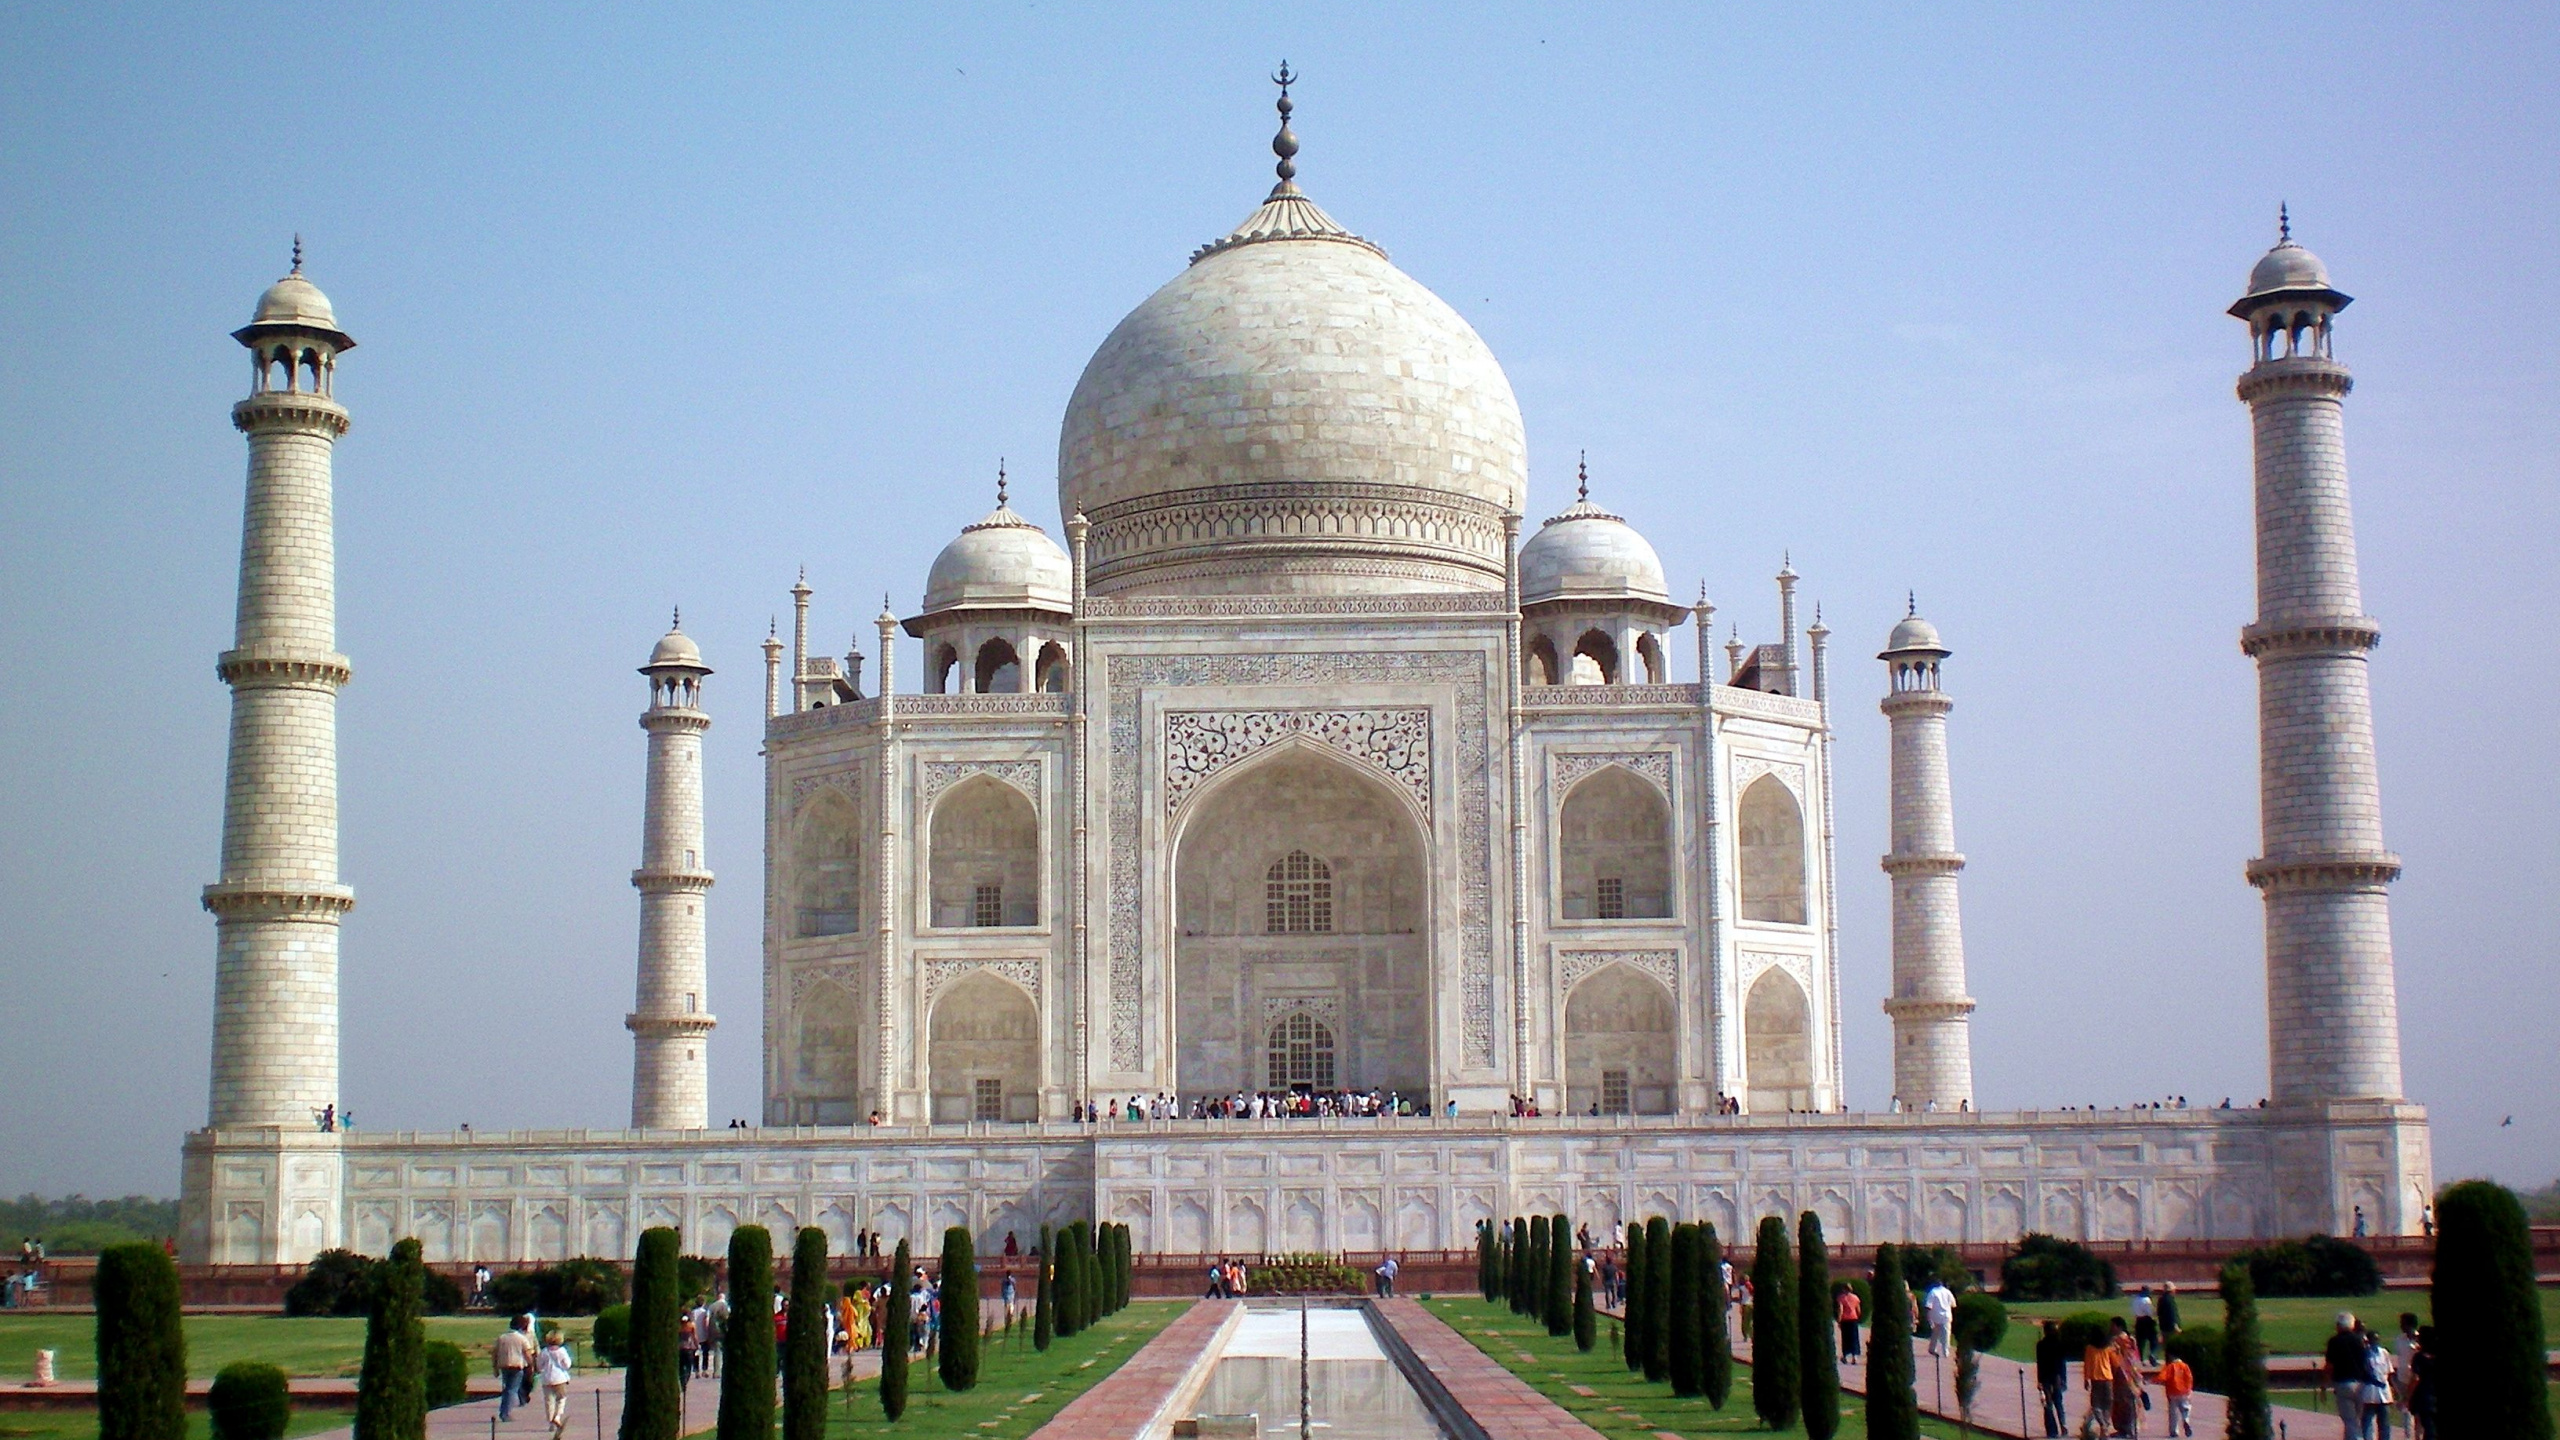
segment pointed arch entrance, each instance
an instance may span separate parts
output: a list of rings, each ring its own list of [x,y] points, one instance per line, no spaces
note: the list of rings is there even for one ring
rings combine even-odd
[[[1224,775],[1193,801],[1174,842],[1176,1086],[1186,1096],[1292,1089],[1393,1091],[1428,1104],[1431,1052],[1429,893],[1424,828],[1406,800],[1389,786],[1314,745],[1291,742]]]

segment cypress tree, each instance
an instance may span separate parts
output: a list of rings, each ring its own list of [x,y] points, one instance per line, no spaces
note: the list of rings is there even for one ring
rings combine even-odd
[[[830,1289],[827,1277],[828,1245],[823,1230],[803,1226],[796,1235],[791,1271],[785,1342],[782,1360],[783,1440],[821,1440],[825,1428],[828,1387],[827,1316]]]
[[[1076,1243],[1073,1251],[1077,1268],[1076,1298],[1079,1331],[1092,1326],[1100,1316],[1100,1287],[1101,1279],[1095,1226],[1090,1222],[1078,1222],[1076,1229]]]
[[[652,1227],[642,1232],[634,1259],[624,1403],[619,1431],[621,1440],[678,1440],[681,1428],[680,1316],[678,1232],[671,1227]]]
[[[101,1253],[93,1280],[100,1440],[184,1440],[187,1431],[185,1342],[181,1325],[181,1293],[176,1266],[156,1243],[137,1242],[107,1246]]]
[[[1057,1230],[1053,1273],[1057,1294],[1054,1310],[1055,1334],[1061,1337],[1076,1334],[1075,1224],[1071,1222]]]
[[[1566,1215],[1556,1214],[1549,1218],[1549,1265],[1546,1292],[1545,1322],[1549,1334],[1557,1338],[1570,1333],[1573,1324],[1572,1299],[1575,1283],[1572,1277],[1579,1268],[1577,1252]]]
[[[728,1293],[731,1309],[723,1331],[717,1440],[771,1440],[775,1425],[775,1389],[776,1363],[772,1317],[774,1288],[771,1237],[765,1226],[747,1225],[733,1231],[728,1249]]]
[[[1503,1299],[1510,1301],[1510,1313],[1519,1314],[1528,1308],[1528,1221],[1514,1215],[1510,1219],[1510,1263],[1505,1268],[1511,1283],[1503,1287]]]
[[[1673,1395],[1686,1398],[1703,1394],[1703,1351],[1699,1301],[1701,1253],[1699,1229],[1692,1223],[1683,1223],[1672,1229],[1670,1244],[1670,1278],[1666,1293],[1668,1369]]]
[[[1034,1308],[1033,1343],[1035,1350],[1044,1352],[1050,1347],[1055,1331],[1056,1320],[1054,1307],[1055,1273],[1055,1236],[1051,1225],[1043,1224],[1039,1233],[1038,1250],[1034,1257],[1036,1294]]]
[[[1525,1262],[1523,1316],[1534,1323],[1543,1323],[1546,1312],[1546,1297],[1550,1279],[1549,1257],[1550,1237],[1544,1216],[1530,1216],[1528,1220],[1528,1241]]]
[[[938,1369],[945,1388],[955,1392],[969,1391],[977,1382],[980,1363],[980,1293],[973,1238],[966,1226],[951,1226],[945,1232],[941,1259],[943,1336]]]
[[[1808,1209],[1799,1218],[1796,1328],[1798,1339],[1801,1416],[1808,1440],[1832,1440],[1840,1424],[1840,1398],[1836,1334],[1826,1242],[1819,1217]]]
[[[1586,1353],[1592,1350],[1596,1342],[1596,1314],[1594,1302],[1592,1267],[1577,1256],[1574,1266],[1574,1296],[1572,1318],[1572,1330],[1578,1350]]]
[[[1490,1303],[1495,1299],[1498,1286],[1499,1264],[1494,1244],[1493,1223],[1488,1219],[1479,1222],[1477,1234],[1478,1269],[1479,1288],[1484,1300]]]
[[[1114,1222],[1103,1222],[1098,1226],[1099,1296],[1096,1318],[1113,1313],[1118,1309],[1118,1225]]]
[[[2529,1229],[2517,1196],[2491,1181],[2465,1181],[2449,1187],[2438,1196],[2432,1303],[2439,1355],[2439,1416],[2444,1434],[2456,1440],[2475,1435],[2551,1440],[2553,1430],[2547,1397],[2545,1335],[2536,1287]]]
[[[1753,1271],[1754,1308],[1753,1407],[1767,1429],[1793,1429],[1797,1419],[1801,1385],[1797,1328],[1795,1324],[1795,1268],[1783,1217],[1763,1216],[1758,1229]]]
[[[2270,1413],[2264,1351],[2252,1278],[2246,1264],[2225,1265],[2220,1277],[2220,1292],[2226,1309],[2221,1361],[2226,1392],[2226,1440],[2271,1440],[2274,1434]]]
[[[366,1332],[353,1431],[358,1440],[423,1440],[425,1428],[423,1301],[424,1270],[418,1241],[406,1238],[396,1246],[389,1260],[372,1270]]]
[[[1668,1320],[1673,1299],[1671,1288],[1672,1230],[1667,1217],[1655,1216],[1646,1223],[1647,1311],[1643,1368],[1646,1380],[1659,1384],[1669,1379]]]
[[[1129,1300],[1133,1275],[1133,1255],[1130,1229],[1125,1223],[1114,1223],[1113,1228],[1114,1273],[1112,1309],[1114,1313],[1125,1308]]]
[[[1918,1440],[1919,1418],[1914,1381],[1909,1291],[1903,1279],[1899,1250],[1892,1244],[1879,1245],[1871,1284],[1870,1331],[1867,1352],[1867,1419],[1869,1440]]]
[[[1647,1246],[1648,1232],[1645,1222],[1639,1221],[1628,1229],[1623,1261],[1625,1269],[1624,1330],[1624,1360],[1629,1370],[1641,1373],[1644,1368],[1645,1330],[1649,1309]]]
[[[882,1360],[879,1378],[880,1400],[885,1418],[893,1423],[900,1419],[907,1408],[910,1367],[912,1303],[911,1298],[911,1256],[908,1241],[902,1238],[896,1247],[890,1273],[890,1291],[882,1328]]]
[[[1712,1223],[1702,1225],[1701,1247],[1702,1289],[1700,1310],[1704,1352],[1703,1393],[1713,1407],[1721,1411],[1730,1395],[1733,1375],[1733,1361],[1728,1320],[1729,1298],[1722,1271],[1723,1257],[1722,1245]]]

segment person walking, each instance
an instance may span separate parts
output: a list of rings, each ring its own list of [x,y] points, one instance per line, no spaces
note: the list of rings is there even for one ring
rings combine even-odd
[[[1845,1364],[1860,1363],[1861,1325],[1863,1309],[1858,1292],[1846,1283],[1837,1286],[1835,1313],[1839,1335],[1838,1359]]]
[[[2082,1359],[2082,1379],[2086,1400],[2081,1435],[2101,1437],[2114,1434],[2115,1351],[2109,1339],[2102,1334],[2084,1348]]]
[[[2113,1361],[2113,1388],[2111,1412],[2115,1427],[2112,1433],[2119,1437],[2137,1437],[2143,1401],[2143,1370],[2138,1347],[2121,1317],[2110,1319],[2110,1343]]]
[[[2335,1329],[2323,1348],[2323,1372],[2333,1393],[2341,1423],[2341,1440],[2364,1440],[2364,1396],[2367,1377],[2363,1341],[2355,1314],[2342,1310],[2335,1316]]]
[[[493,1369],[501,1383],[498,1419],[502,1422],[510,1421],[515,1405],[529,1402],[530,1393],[525,1385],[528,1369],[536,1359],[529,1315],[517,1315],[507,1329],[500,1334],[492,1348]]]
[[[2065,1407],[2068,1382],[2068,1358],[2058,1320],[2045,1319],[2034,1347],[2034,1361],[2045,1436],[2052,1440],[2064,1437],[2068,1421]]]
[[[552,1440],[562,1440],[567,1421],[569,1392],[575,1363],[558,1329],[547,1331],[537,1359],[545,1416]]]
[[[2142,1362],[2147,1366],[2156,1365],[2160,1358],[2160,1333],[2157,1305],[2149,1286],[2143,1285],[2131,1303],[2131,1313],[2133,1317],[2133,1334]]]
[[[2185,1360],[2172,1356],[2160,1367],[2156,1377],[2164,1395],[2166,1406],[2166,1435],[2173,1437],[2191,1437],[2195,1434],[2192,1421],[2192,1396],[2195,1386],[2192,1369]]]
[[[1955,1301],[1954,1293],[1940,1278],[1928,1286],[1923,1304],[1929,1338],[1929,1355],[1942,1358],[1949,1350]]]
[[[2390,1420],[2395,1397],[2394,1382],[2396,1369],[2392,1353],[2374,1332],[2367,1328],[2361,1330],[2366,1370],[2366,1381],[2363,1394],[2370,1440],[2390,1440]]]
[[[2437,1385],[2435,1375],[2437,1363],[2434,1348],[2434,1326],[2421,1326],[2406,1367],[2408,1400],[2409,1434],[2412,1440],[2436,1440]]]

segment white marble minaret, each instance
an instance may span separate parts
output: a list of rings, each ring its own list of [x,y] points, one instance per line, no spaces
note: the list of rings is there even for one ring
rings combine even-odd
[[[1967,992],[1957,878],[1966,861],[1955,849],[1945,723],[1953,704],[1941,688],[1941,662],[1949,655],[1934,625],[1916,615],[1916,604],[1879,656],[1889,667],[1890,692],[1881,704],[1891,728],[1891,844],[1882,866],[1891,877],[1893,993],[1883,1007],[1893,1020],[1894,1096],[1903,1110],[1970,1110],[1973,1093],[1968,1024],[1976,1002]]]
[[[637,1129],[707,1129],[707,1038],[716,1023],[706,1006],[707,947],[704,908],[714,878],[703,862],[702,737],[711,722],[700,706],[701,681],[711,673],[693,642],[681,632],[680,623],[659,641],[642,673],[650,678],[650,706],[639,722],[649,735],[642,864],[631,880],[642,896],[636,1005],[625,1022],[636,1038],[631,1125]]]
[[[233,689],[220,875],[202,894],[218,933],[209,1119],[212,1128],[332,1129],[339,1106],[339,923],[354,897],[339,879],[336,695],[352,674],[334,631],[333,446],[348,428],[348,413],[332,398],[334,360],[355,343],[338,328],[328,299],[302,275],[298,238],[292,271],[262,295],[251,323],[233,334],[254,356],[253,392],[233,407],[233,422],[248,439],[249,459],[234,646],[219,657],[218,674]]]
[[[2363,609],[2342,432],[2342,401],[2353,381],[2333,355],[2331,326],[2350,298],[2332,288],[2320,259],[2293,242],[2285,222],[2278,243],[2251,271],[2249,293],[2229,309],[2252,330],[2253,362],[2236,387],[2253,420],[2258,590],[2257,618],[2242,631],[2242,651],[2256,660],[2259,678],[2262,852],[2245,873],[2264,896],[2272,1098],[2277,1104],[2401,1097],[2402,1075],[2387,887],[2401,867],[2383,841],[2367,662],[2380,630]]]

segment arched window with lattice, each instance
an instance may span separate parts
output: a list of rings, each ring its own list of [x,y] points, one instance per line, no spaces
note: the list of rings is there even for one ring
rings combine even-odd
[[[1331,1029],[1302,1008],[1282,1017],[1269,1032],[1268,1088],[1281,1091],[1300,1086],[1321,1090],[1335,1085],[1336,1065],[1335,1041]]]
[[[1333,929],[1333,878],[1329,865],[1304,851],[1293,851],[1269,867],[1266,878],[1266,933],[1277,934],[1330,933]]]

